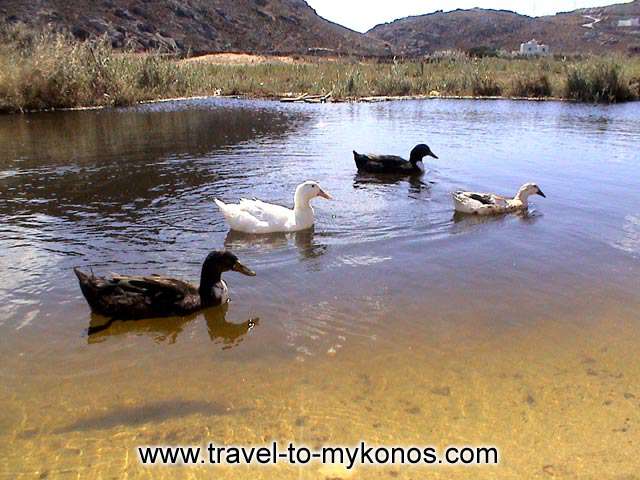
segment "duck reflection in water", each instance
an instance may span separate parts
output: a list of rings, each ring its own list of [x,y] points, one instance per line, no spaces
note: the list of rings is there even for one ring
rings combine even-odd
[[[242,323],[232,323],[225,320],[229,303],[220,306],[206,309],[198,313],[183,317],[173,317],[137,320],[110,320],[105,317],[92,313],[88,334],[88,344],[105,342],[108,338],[129,335],[147,335],[153,337],[156,342],[174,344],[180,335],[185,331],[186,327],[200,317],[204,316],[209,337],[212,342],[222,345],[223,350],[233,348],[239,345],[253,328],[259,325],[259,318],[253,317]]]
[[[354,177],[354,188],[359,189],[365,189],[376,185],[393,186],[405,184],[408,184],[408,194],[410,198],[416,198],[421,192],[430,190],[431,185],[433,182],[421,180],[423,178],[416,176],[411,176],[392,174],[388,174],[378,175],[366,173],[357,173]]]
[[[313,259],[321,256],[327,251],[327,245],[320,244],[315,241],[315,229],[312,227],[302,231],[286,233],[282,232],[266,234],[249,234],[232,230],[229,231],[225,239],[224,244],[225,248],[229,250],[239,250],[257,247],[262,250],[273,249],[273,250],[286,248],[292,239],[301,256],[305,259]]]

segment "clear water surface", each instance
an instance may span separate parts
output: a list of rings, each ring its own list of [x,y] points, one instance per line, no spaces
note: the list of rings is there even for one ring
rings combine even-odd
[[[640,424],[640,149],[640,104],[605,106],[499,101],[407,101],[375,104],[287,105],[271,102],[209,99],[114,110],[0,116],[0,478],[156,478],[167,477],[240,478],[440,478],[637,478]],[[406,469],[395,467],[345,471],[323,467],[147,469],[138,464],[134,447],[143,444],[262,444],[273,439],[309,445],[370,443],[407,445],[492,444],[501,448],[502,465],[476,471],[456,468]],[[162,273],[197,280],[201,262],[210,249],[228,247],[259,274],[254,279],[227,273],[233,299],[227,310],[214,309],[188,318],[116,323],[91,336],[87,329],[105,320],[90,314],[71,271],[76,265],[102,273]],[[334,202],[316,201],[316,230],[297,234],[250,237],[229,234],[212,200],[253,197],[290,206],[295,185],[314,178],[335,197]],[[548,199],[534,198],[529,214],[482,219],[454,216],[449,192],[462,188],[513,194],[526,180],[538,182]],[[351,150],[404,154],[425,141],[441,159],[428,161],[429,172],[421,179],[367,177],[355,173]]]

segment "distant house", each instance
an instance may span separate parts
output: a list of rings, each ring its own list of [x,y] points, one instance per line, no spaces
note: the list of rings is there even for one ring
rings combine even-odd
[[[549,55],[550,51],[548,45],[538,43],[534,38],[528,42],[521,44],[519,54],[523,56],[544,56]]]
[[[625,28],[626,27],[640,27],[640,18],[631,18],[629,19],[619,20],[617,26]]]

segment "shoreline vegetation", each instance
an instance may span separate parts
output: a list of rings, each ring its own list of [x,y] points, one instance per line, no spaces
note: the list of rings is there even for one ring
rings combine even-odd
[[[4,28],[0,35],[0,112],[6,113],[75,108],[125,106],[145,102],[179,98],[210,96],[238,96],[254,98],[282,98],[308,100],[312,103],[328,101],[371,101],[402,98],[500,98],[568,100],[577,102],[614,103],[640,99],[640,57],[611,56],[553,57],[525,59],[517,58],[477,57],[460,52],[432,58],[384,61],[371,59],[281,57],[223,54],[185,59],[179,59],[156,53],[138,53],[113,49],[106,39],[80,42],[63,33],[29,31],[23,25]]]

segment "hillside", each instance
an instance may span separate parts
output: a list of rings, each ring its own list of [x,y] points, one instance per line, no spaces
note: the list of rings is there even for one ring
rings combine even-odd
[[[601,53],[613,51],[626,52],[640,50],[640,27],[633,26],[625,27],[618,26],[619,21],[640,17],[640,0],[631,3],[578,10],[545,17],[530,17],[507,11],[476,9],[445,12],[440,11],[431,14],[409,17],[376,26],[366,34],[372,38],[388,42],[393,45],[395,53],[405,55],[421,55],[448,49],[467,49],[478,46],[488,46],[509,51],[517,50],[521,42],[535,38],[550,45],[553,52],[572,53]]]
[[[488,46],[509,51],[517,50],[521,42],[535,38],[551,46],[552,52],[571,53],[640,52],[640,25],[620,26],[618,22],[640,18],[640,0],[631,3],[579,10],[536,18],[502,10],[472,9],[413,16],[376,26],[364,35],[321,18],[304,0],[29,0],[0,0],[0,22],[21,22],[36,27],[49,25],[58,30],[67,30],[80,40],[106,34],[114,47],[129,45],[138,50],[160,50],[183,53],[236,52],[286,54],[303,54],[311,52],[372,56],[405,55],[422,55],[442,50]]]
[[[353,31],[322,18],[303,0],[28,0],[1,0],[0,5],[0,21],[21,22],[37,27],[51,24],[55,29],[71,31],[77,38],[82,39],[106,34],[116,48],[129,44],[139,50],[160,49],[182,52],[191,51],[195,53],[236,51],[268,53],[306,53],[310,50],[330,50],[340,53],[362,55],[382,55],[390,53],[383,42]]]

